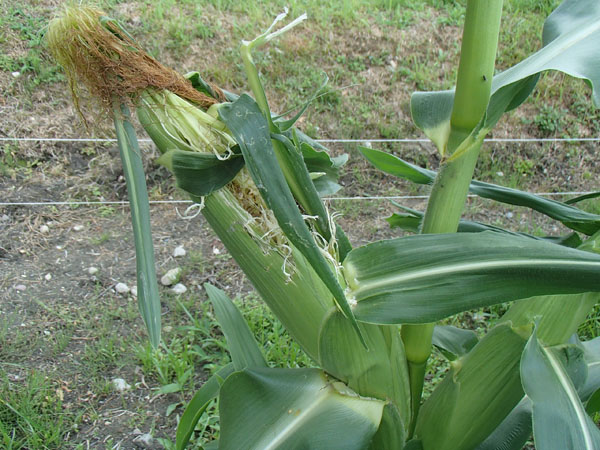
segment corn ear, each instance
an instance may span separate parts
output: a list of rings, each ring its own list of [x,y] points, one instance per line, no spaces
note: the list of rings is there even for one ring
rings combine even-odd
[[[257,230],[252,231],[253,218],[243,209],[235,198],[229,191],[222,189],[206,197],[202,212],[206,219],[267,304],[309,356],[318,362],[319,325],[334,303],[331,294],[300,252],[291,247],[291,258],[286,257],[266,243],[260,240],[261,232]],[[284,268],[293,262],[293,267]]]

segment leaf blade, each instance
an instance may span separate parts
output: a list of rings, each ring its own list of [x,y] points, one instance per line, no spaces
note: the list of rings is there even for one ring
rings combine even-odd
[[[267,367],[267,364],[261,351],[245,320],[228,296],[221,290],[206,282],[204,287],[213,306],[217,320],[225,336],[236,372],[247,367]]]
[[[586,413],[567,371],[558,358],[551,350],[542,346],[534,333],[525,347],[521,363],[521,374],[524,390],[533,403],[533,427],[536,446],[541,450],[558,448],[577,450],[581,449],[592,450],[600,449],[600,432]]]
[[[208,379],[192,398],[186,407],[177,427],[176,436],[176,450],[184,450],[194,430],[196,425],[212,399],[218,396],[220,388],[220,379],[225,379],[235,371],[233,364],[232,362],[221,369],[215,374]]]
[[[220,396],[221,430],[220,446],[223,450],[244,448],[249,449],[273,449],[277,448],[294,449],[306,448],[349,449],[360,449],[365,448],[378,427],[385,402],[341,393],[319,369],[256,369],[238,372],[229,377],[222,387]]]
[[[570,205],[542,197],[526,192],[489,183],[473,180],[468,188],[470,192],[481,197],[508,204],[527,207],[560,221],[566,226],[574,230],[579,231],[587,235],[591,235],[600,230],[600,215],[592,214],[581,210]],[[360,147],[361,153],[377,168],[391,174],[419,184],[431,184],[436,176],[436,172],[416,166],[393,155],[377,150]]]
[[[153,347],[157,348],[160,342],[161,324],[161,309],[155,265],[150,220],[150,214],[149,203],[144,171],[137,140],[134,129],[129,120],[130,114],[128,109],[125,105],[115,106],[113,116],[126,183],[131,210],[131,217],[135,243],[137,275],[138,305]]]
[[[507,236],[492,232],[472,234],[419,235],[372,243],[351,251],[344,263],[344,270],[351,286],[349,297],[357,302],[353,312],[360,321],[383,324],[432,322],[459,312],[501,302],[549,294],[600,292],[600,257],[594,254],[517,236]]]

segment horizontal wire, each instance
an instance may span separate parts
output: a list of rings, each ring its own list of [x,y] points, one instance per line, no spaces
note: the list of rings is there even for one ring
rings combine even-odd
[[[112,143],[117,142],[117,139],[109,138],[66,138],[22,137],[0,137],[0,142],[4,142],[8,141],[15,142],[78,142],[97,143],[101,142]],[[323,143],[422,143],[426,143],[430,142],[428,139],[418,138],[390,139],[367,138],[363,139],[315,139],[316,142]],[[485,139],[484,142],[512,142],[516,143],[523,142],[599,142],[600,138],[593,138],[570,137],[566,138],[493,138]],[[147,143],[151,143],[152,139],[138,139],[138,142]]]
[[[0,202],[0,207],[11,206],[73,206],[118,205],[129,205],[129,201],[51,201],[47,202]],[[365,200],[392,200],[415,199],[428,199],[429,195],[408,195],[406,196],[370,196],[348,197],[326,197],[321,200],[327,201]],[[573,192],[534,193],[534,195],[551,197],[555,196],[576,195],[585,195],[595,193],[593,192],[587,192],[571,191]],[[154,200],[149,202],[151,204],[190,204],[195,203],[191,200]],[[468,197],[473,198],[478,196],[474,194],[469,194]]]

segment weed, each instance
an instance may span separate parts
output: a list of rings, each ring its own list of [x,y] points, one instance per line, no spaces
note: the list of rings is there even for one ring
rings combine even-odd
[[[93,245],[98,246],[106,242],[112,238],[112,234],[109,231],[101,233],[98,237],[91,238],[91,240],[90,240]]]
[[[73,418],[62,406],[62,391],[58,389],[56,384],[38,372],[31,371],[23,381],[13,375],[12,379],[7,373],[0,371],[0,445],[4,448],[59,449],[64,448],[63,437],[70,427]]]
[[[555,134],[562,130],[564,118],[567,110],[560,108],[560,109],[550,106],[542,106],[540,112],[534,117],[533,122],[542,133],[542,134],[547,135]]]

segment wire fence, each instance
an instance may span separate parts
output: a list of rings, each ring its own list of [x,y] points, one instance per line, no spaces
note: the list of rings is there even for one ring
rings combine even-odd
[[[0,202],[0,207],[15,206],[31,207],[38,206],[80,206],[129,205],[129,201],[47,201],[45,202]],[[108,138],[61,138],[39,137],[0,137],[0,142],[63,142],[86,143],[116,143],[118,139]],[[501,143],[526,143],[545,142],[564,143],[587,142],[600,142],[600,138],[565,137],[567,138],[493,138],[485,139],[484,142]],[[402,143],[406,144],[415,143],[431,143],[429,139],[415,138],[392,139],[367,138],[363,139],[316,139],[315,141],[321,143],[354,143],[358,144],[373,143]],[[396,200],[427,199],[429,195],[407,195],[403,196],[366,196],[344,197],[327,197],[323,199],[327,201],[356,200]],[[594,192],[588,191],[568,191],[566,192],[548,192],[534,193],[538,196],[555,197],[574,195],[586,195]],[[153,205],[162,204],[192,204],[192,200],[155,200],[149,203]],[[152,139],[138,139],[140,143],[152,143]],[[468,197],[477,197],[475,194]]]
[[[4,142],[8,141],[15,142],[72,142],[95,143],[116,143],[118,139],[110,138],[55,138],[33,137],[0,137],[0,142]],[[493,138],[485,139],[484,142],[513,143],[555,142],[600,142],[600,137],[580,138],[582,137],[568,137],[564,138]],[[423,138],[382,139],[376,138],[367,138],[363,139],[315,139],[316,142],[323,143],[419,143],[431,143],[430,140]],[[138,142],[147,143],[152,143],[152,139],[138,139]]]

